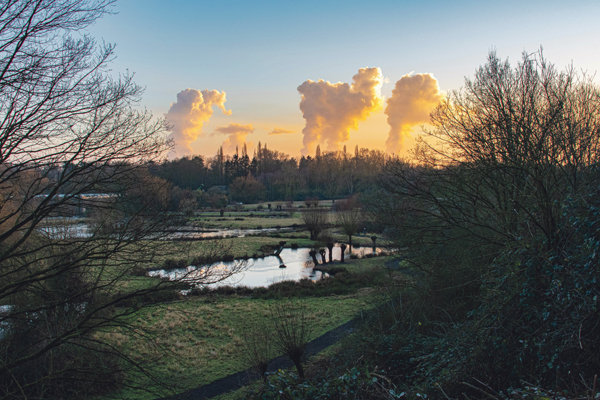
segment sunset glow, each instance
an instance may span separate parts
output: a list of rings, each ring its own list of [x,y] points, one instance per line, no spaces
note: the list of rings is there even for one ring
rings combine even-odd
[[[147,108],[157,117],[166,116],[173,126],[172,138],[177,142],[175,157],[194,154],[213,156],[223,143],[222,135],[212,135],[219,127],[252,125],[253,131],[244,138],[254,143],[267,142],[274,148],[295,157],[313,153],[317,143],[325,151],[357,146],[407,154],[441,93],[459,89],[465,76],[470,78],[492,48],[501,56],[516,62],[524,51],[532,53],[543,47],[545,56],[561,68],[571,64],[593,75],[600,64],[600,29],[594,19],[600,14],[600,4],[592,1],[561,3],[507,1],[500,4],[486,4],[464,0],[457,3],[434,1],[417,3],[382,1],[369,6],[361,2],[329,2],[273,3],[269,1],[221,3],[179,1],[176,7],[159,1],[128,0],[116,3],[116,15],[101,20],[90,29],[93,35],[118,44],[114,71],[135,70],[137,82],[147,89],[139,106]],[[178,94],[187,89],[197,93],[214,93],[200,103],[182,104]],[[351,78],[367,66],[377,74],[357,83]],[[423,88],[415,88],[413,83],[422,78]],[[213,106],[221,108],[221,112],[213,113]],[[240,144],[241,136],[231,143]],[[414,98],[419,94],[428,98]]]

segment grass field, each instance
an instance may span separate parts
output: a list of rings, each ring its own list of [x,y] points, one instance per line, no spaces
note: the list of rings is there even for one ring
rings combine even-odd
[[[166,258],[171,258],[176,257],[193,259],[194,257],[203,255],[214,251],[215,246],[219,246],[230,255],[237,259],[245,257],[270,255],[273,250],[267,250],[267,246],[274,246],[278,245],[280,241],[287,241],[286,247],[290,247],[294,243],[301,247],[311,247],[313,244],[305,233],[286,233],[277,235],[277,237],[267,236],[253,236],[229,238],[214,240],[171,242],[168,254],[158,259],[156,264],[151,267],[159,267]]]
[[[143,332],[154,340],[132,340],[121,331],[106,333],[117,346],[131,354],[136,354],[137,361],[153,360],[150,368],[152,372],[163,379],[176,385],[176,391],[180,392],[209,383],[220,378],[247,368],[240,357],[241,339],[240,335],[251,326],[269,318],[269,308],[276,300],[259,300],[234,296],[214,299],[202,297],[151,307],[136,315],[134,322],[138,331]],[[331,329],[349,320],[361,310],[367,308],[371,303],[370,296],[360,292],[350,296],[332,296],[316,298],[306,298],[299,300],[308,311],[313,329],[312,338],[317,337]],[[141,399],[152,399],[157,397],[143,391],[130,389],[121,392],[110,398]],[[160,392],[164,395],[169,395],[149,380],[144,387]],[[265,332],[265,340],[269,340],[270,332]]]
[[[272,202],[264,202],[253,204],[248,204],[240,205],[242,209],[247,210],[254,210],[259,209],[264,210],[268,210],[268,204],[271,204],[271,209],[274,211],[279,204],[283,209],[301,209],[307,207],[304,201],[294,201],[290,207],[290,203],[281,201],[274,201]],[[321,207],[325,207],[330,208],[334,202],[331,200],[319,200],[318,205]]]
[[[115,346],[127,353],[154,375],[173,386],[173,392],[165,391],[165,387],[134,371],[130,373],[145,387],[156,392],[151,394],[144,391],[127,388],[104,399],[151,399],[181,392],[210,383],[218,379],[247,368],[240,356],[243,333],[251,327],[270,318],[269,309],[276,302],[287,302],[292,295],[309,312],[314,338],[348,321],[362,310],[370,308],[380,300],[376,288],[395,283],[394,273],[386,270],[383,263],[390,257],[382,257],[351,259],[347,256],[346,263],[322,266],[324,270],[334,267],[343,267],[347,271],[327,281],[312,285],[297,287],[286,285],[262,293],[256,292],[246,297],[225,292],[186,297],[182,300],[165,303],[147,308],[137,313],[132,320],[135,334],[118,329],[104,333]],[[287,232],[269,236],[253,236],[193,241],[176,241],[159,244],[165,247],[164,255],[147,267],[159,267],[169,258],[192,259],[220,249],[236,258],[269,255],[280,241],[287,241],[286,248],[296,243],[300,248],[324,245],[310,240],[307,232]],[[239,229],[293,226],[303,224],[299,213],[275,212],[260,214],[255,211],[226,212],[222,218],[218,213],[199,213],[191,223],[217,229]],[[132,277],[124,287],[140,287],[152,282],[156,278]],[[368,233],[366,236],[354,236],[352,241],[368,249],[372,243]],[[347,237],[333,229],[325,233],[338,242],[347,242]],[[280,295],[272,296],[271,291],[279,291]],[[269,340],[270,332],[265,332],[265,340]]]
[[[255,229],[272,228],[295,227],[303,225],[303,220],[295,214],[283,216],[257,216],[256,214],[243,216],[236,213],[226,213],[223,217],[203,216],[201,215],[195,218],[194,223],[202,225],[205,228],[230,229]]]

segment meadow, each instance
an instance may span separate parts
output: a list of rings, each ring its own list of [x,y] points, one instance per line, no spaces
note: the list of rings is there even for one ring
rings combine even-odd
[[[322,281],[280,282],[267,288],[225,288],[195,290],[189,295],[174,295],[165,302],[145,308],[133,315],[130,328],[118,328],[100,334],[123,353],[132,354],[135,362],[144,365],[145,373],[131,369],[128,378],[134,378],[145,390],[124,387],[106,398],[151,399],[183,392],[206,384],[249,367],[242,356],[244,333],[256,326],[268,324],[274,304],[291,301],[302,306],[309,315],[312,339],[348,321],[364,310],[370,309],[383,300],[381,294],[387,284],[396,282],[385,265],[390,256],[368,258],[354,255],[343,264],[318,265],[321,270],[333,272],[331,277]],[[249,217],[250,211],[227,210],[222,218],[218,213],[199,213],[190,220],[192,224],[202,223],[216,229],[244,229],[254,227],[258,220],[277,222],[279,226],[295,226],[297,231],[258,236],[234,237],[214,240],[176,241],[160,244],[167,249],[164,257],[159,257],[154,265],[148,268],[163,266],[167,259],[178,256],[185,260],[211,252],[215,245],[226,250],[228,255],[237,258],[270,255],[282,240],[287,242],[285,246],[321,247],[325,244],[308,240],[309,235],[301,230],[301,218],[295,213],[273,212],[277,218]],[[130,279],[124,286],[138,287],[149,284],[158,278],[138,276]],[[327,232],[327,237],[342,241],[344,237],[331,226]],[[265,332],[265,340],[272,340],[272,332]],[[365,245],[372,241],[368,237],[361,238]]]

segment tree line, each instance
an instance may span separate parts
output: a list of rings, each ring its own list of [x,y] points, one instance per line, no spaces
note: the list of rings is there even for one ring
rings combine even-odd
[[[230,201],[249,203],[263,200],[272,201],[296,201],[308,198],[327,199],[343,198],[367,191],[372,188],[379,172],[393,158],[381,151],[356,147],[353,154],[347,152],[345,146],[342,151],[330,152],[321,152],[318,146],[314,156],[303,156],[298,159],[267,147],[259,142],[258,147],[251,159],[244,145],[240,155],[237,150],[232,156],[224,155],[221,147],[215,157],[192,156],[150,164],[149,169],[151,174],[166,180],[185,192],[178,195],[182,197],[196,198],[200,207],[215,206],[223,202],[223,194],[228,193]]]

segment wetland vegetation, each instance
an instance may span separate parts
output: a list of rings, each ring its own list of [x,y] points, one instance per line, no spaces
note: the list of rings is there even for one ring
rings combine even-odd
[[[221,399],[426,399],[599,399],[600,343],[600,190],[600,91],[593,78],[569,68],[560,72],[539,52],[528,54],[513,68],[493,52],[461,90],[449,94],[431,113],[431,128],[418,143],[410,160],[368,149],[315,152],[314,156],[291,157],[260,143],[252,158],[244,146],[229,157],[220,149],[214,157],[195,156],[169,160],[168,124],[135,107],[143,91],[129,76],[108,75],[115,48],[80,33],[111,10],[112,0],[25,0],[0,3],[0,399],[152,399],[180,394],[251,367],[261,375],[245,389],[221,395]],[[271,256],[279,261],[267,267],[286,271],[286,262],[299,264],[291,278],[253,285],[227,281],[259,265],[258,260]],[[338,343],[312,359],[306,357],[307,342],[353,319],[349,333]],[[265,372],[269,359],[285,353],[296,369]],[[305,279],[297,272],[318,271],[324,279]]]

